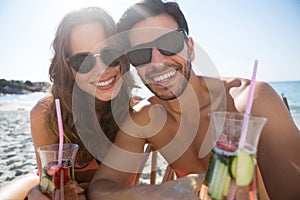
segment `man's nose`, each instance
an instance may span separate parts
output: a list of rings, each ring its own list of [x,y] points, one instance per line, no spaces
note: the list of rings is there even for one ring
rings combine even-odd
[[[164,63],[165,61],[166,60],[164,55],[160,53],[160,52],[157,48],[153,47],[152,50],[152,56],[151,63]]]

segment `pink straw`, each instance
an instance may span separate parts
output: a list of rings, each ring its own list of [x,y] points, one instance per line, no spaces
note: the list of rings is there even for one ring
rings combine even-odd
[[[255,60],[253,72],[250,84],[250,86],[248,98],[244,119],[242,127],[242,131],[239,144],[239,148],[243,148],[245,143],[247,129],[249,121],[249,114],[251,113],[252,103],[253,105],[254,88],[256,79],[256,75],[257,71],[258,62],[259,61]]]
[[[245,143],[246,136],[249,120],[249,114],[251,113],[252,103],[253,105],[254,88],[256,79],[256,75],[257,71],[258,62],[259,61],[255,60],[253,72],[250,84],[250,86],[247,104],[243,122],[242,127],[242,132],[240,137],[239,148],[243,148]],[[236,185],[232,182],[231,184],[229,193],[227,197],[227,200],[233,200],[237,189]]]
[[[58,165],[61,166],[62,166],[62,154],[64,138],[63,137],[64,133],[63,130],[62,119],[61,114],[60,103],[59,99],[55,99],[56,108],[57,114],[58,125],[59,131],[59,148],[58,161]]]

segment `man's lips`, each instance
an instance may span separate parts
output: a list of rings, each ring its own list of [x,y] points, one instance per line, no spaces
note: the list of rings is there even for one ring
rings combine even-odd
[[[171,70],[173,71],[170,71],[163,73],[159,75],[154,76],[151,78],[154,84],[155,83],[161,83],[166,82],[175,76],[177,72],[176,70]]]

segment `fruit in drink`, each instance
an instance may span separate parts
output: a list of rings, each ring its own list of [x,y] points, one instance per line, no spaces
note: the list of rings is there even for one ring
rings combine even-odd
[[[235,174],[236,184],[237,186],[242,187],[249,185],[253,179],[254,175],[254,167],[253,156],[245,152],[244,150],[240,149],[239,151],[238,149],[237,155],[234,159],[236,160]]]
[[[74,173],[71,161],[69,160],[63,160],[62,162],[62,166],[58,166],[58,161],[53,161],[49,162],[46,166],[43,167],[41,180],[40,185],[41,191],[50,195],[51,197],[57,188],[58,189],[62,186],[60,185],[65,185],[74,178]]]
[[[252,183],[255,172],[256,159],[252,154],[254,149],[248,146],[246,150],[238,149],[237,145],[229,144],[224,141],[217,141],[215,146],[212,152],[211,160],[210,160],[208,169],[204,183],[208,186],[208,193],[212,199],[222,199],[230,195],[230,184],[236,184],[237,188],[241,188],[247,187]]]

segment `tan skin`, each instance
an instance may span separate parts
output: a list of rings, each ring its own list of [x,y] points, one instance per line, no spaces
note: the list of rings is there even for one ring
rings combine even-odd
[[[76,73],[76,71],[72,69],[73,74],[79,87],[84,91],[92,95],[95,93],[95,97],[101,100],[106,101],[115,97],[118,90],[114,91],[115,87],[120,87],[120,82],[117,81],[121,78],[120,70],[120,66],[106,68],[108,67],[97,56],[95,66],[91,71],[85,74]],[[102,25],[93,22],[91,23],[77,25],[73,27],[70,39],[71,45],[71,54],[74,55],[81,52],[92,52],[97,45],[101,44],[99,48],[103,48],[108,45],[104,42],[106,38]],[[53,100],[52,97],[48,97],[39,101],[32,110],[30,115],[31,119],[31,128],[32,136],[35,148],[49,144],[54,144],[59,142],[59,138],[50,131],[46,123],[46,115],[47,109]],[[75,172],[76,181],[84,188],[88,186],[87,185],[91,180],[95,173],[96,169],[90,170]],[[30,199],[49,199],[39,193],[41,192],[36,188],[32,189],[28,195]],[[100,86],[96,86],[96,83],[104,82],[111,79],[116,79],[110,85],[103,88]],[[39,172],[41,173],[41,165],[39,156],[36,151],[36,155]],[[79,198],[86,199],[82,194]],[[79,190],[78,192],[83,192]]]
[[[90,52],[99,44],[106,39],[104,31],[101,25],[94,23],[89,23],[87,24],[79,25],[73,28],[71,35],[71,51],[72,55],[82,52]],[[45,117],[46,112],[45,108],[49,107],[50,103],[54,100],[50,97],[37,102],[39,103],[32,109],[31,114],[31,128],[32,136],[35,148],[49,144],[54,144],[59,142],[59,138],[55,135],[48,129],[47,124],[40,122],[45,122],[46,115]],[[95,83],[108,80],[110,78],[115,76],[119,79],[121,77],[119,67],[109,68],[103,64],[101,60],[97,57],[97,67],[95,67],[88,73],[84,74],[76,73],[76,71],[72,69],[73,73],[76,78],[77,83],[81,89],[93,95],[96,87],[94,84]],[[112,98],[113,87],[107,90],[102,90],[98,88],[95,94],[96,98],[103,100],[108,100]],[[87,172],[79,172],[75,174],[78,182],[82,182],[86,181]],[[40,159],[37,154],[38,168],[41,173]],[[89,180],[91,180],[92,176],[88,174]]]
[[[193,187],[190,177],[185,176],[189,174],[204,174],[208,165],[208,155],[202,158],[198,158],[198,153],[208,128],[209,120],[208,114],[212,111],[220,109],[226,97],[226,108],[229,111],[245,112],[249,90],[250,80],[235,78],[222,80],[197,76],[192,72],[189,82],[196,96],[198,107],[200,119],[196,125],[200,125],[195,138],[181,156],[173,162],[172,158],[168,152],[161,152],[167,161],[171,160],[170,165],[179,177],[184,177],[160,185],[143,186],[124,188],[131,174],[117,170],[103,164],[98,170],[88,190],[88,199],[113,199],[117,198],[128,199],[198,199],[192,192]],[[251,114],[266,117],[268,121],[262,132],[258,148],[258,163],[265,186],[271,199],[293,199],[300,196],[300,174],[299,170],[300,162],[300,134],[287,109],[277,94],[267,83],[257,82],[255,86],[255,93]],[[159,150],[170,142],[178,132],[181,122],[187,127],[195,125],[193,116],[189,118],[196,104],[181,110],[178,100],[188,105],[190,94],[187,89],[178,99],[163,101],[155,97],[150,98],[151,105],[144,107],[139,113],[132,113],[131,118],[136,124],[144,128],[130,128],[118,133],[115,143],[120,148],[129,152],[142,153],[145,144],[149,143]],[[148,70],[161,67],[159,63],[179,63],[186,67],[185,60],[180,55],[164,56],[153,47],[151,64],[137,69],[139,76],[143,79]],[[148,18],[135,24],[133,28],[157,27],[175,30],[179,27],[174,19],[165,14]],[[144,34],[133,32],[130,35],[131,46],[152,41],[162,34],[156,32],[147,38]],[[152,124],[163,114],[159,108],[153,108],[154,104],[159,104],[165,109],[167,118],[161,129],[153,134],[150,129],[157,128]],[[120,160],[119,167],[124,162],[123,155],[112,150],[107,159]],[[175,79],[166,82],[172,89],[176,89],[179,79],[177,75]],[[189,37],[190,59],[194,59],[193,39]],[[170,92],[163,89],[159,85],[152,84],[153,89],[159,93],[166,93]],[[220,83],[225,87],[224,92],[220,92]],[[261,199],[267,199],[261,190]],[[182,72],[176,68],[177,73]],[[182,190],[177,190],[179,185]],[[170,72],[170,68],[164,72]],[[225,93],[227,97],[221,96]],[[214,93],[213,98],[209,97]],[[157,76],[165,73],[161,72]],[[190,133],[185,130],[185,134]]]

